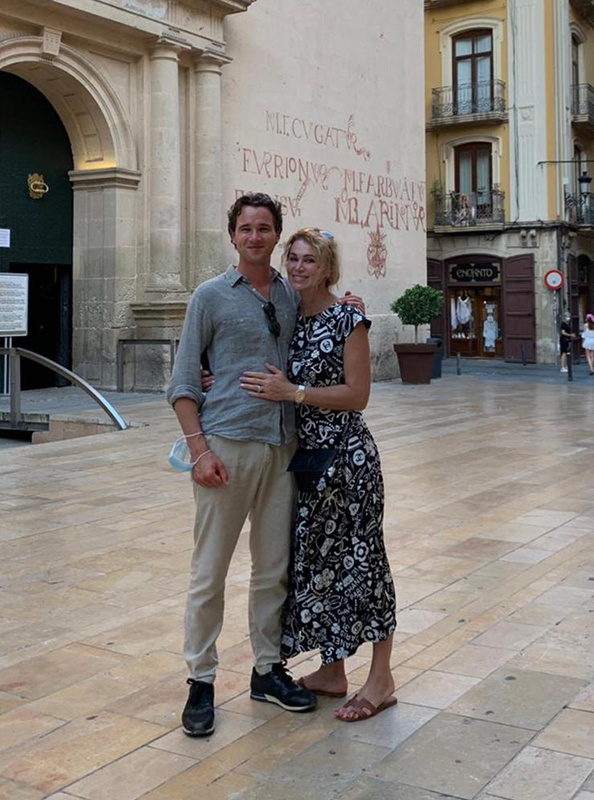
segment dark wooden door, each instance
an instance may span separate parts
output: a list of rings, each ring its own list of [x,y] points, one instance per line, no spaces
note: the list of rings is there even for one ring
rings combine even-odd
[[[432,320],[430,328],[431,337],[440,337],[443,343],[442,348],[443,357],[447,357],[449,354],[448,350],[449,338],[446,334],[448,326],[446,303],[446,290],[444,266],[442,261],[432,259],[428,259],[427,264],[427,285],[437,290],[442,291],[444,299],[441,313]]]
[[[25,273],[29,275],[28,336],[13,340],[16,345],[44,356],[68,368],[71,366],[71,329],[67,321],[71,318],[72,294],[72,269],[70,265],[19,265],[10,267],[10,272]],[[64,385],[70,383],[37,363],[23,359],[21,365],[21,386],[23,390]]]
[[[505,259],[503,267],[503,353],[505,361],[518,362],[524,359],[533,364],[536,360],[535,299],[534,270],[534,254],[528,254]]]
[[[72,319],[71,298],[73,229],[73,198],[68,172],[74,167],[69,139],[60,118],[45,96],[25,80],[0,70],[0,228],[8,228],[11,232],[9,248],[0,248],[0,272],[29,273],[29,337],[13,339],[13,345],[27,347],[49,357],[67,367],[71,367],[71,341]],[[36,367],[29,362],[23,365],[24,388],[38,388],[60,384],[61,379],[45,369]],[[40,199],[33,199],[29,194],[27,179],[33,172],[42,175],[50,190]]]
[[[571,316],[571,327],[572,331],[577,337],[571,344],[574,363],[578,363],[580,359],[580,349],[581,339],[579,336],[580,331],[579,298],[580,291],[578,261],[574,255],[569,254],[567,258],[568,292],[568,302],[569,312]]]

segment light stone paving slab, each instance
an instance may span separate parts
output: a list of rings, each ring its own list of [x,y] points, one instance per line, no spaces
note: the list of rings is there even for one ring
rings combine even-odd
[[[398,614],[398,630],[401,632],[415,634],[427,629],[444,618],[447,614],[440,612],[423,611],[416,609],[406,609]]]
[[[583,688],[584,682],[576,679],[535,672],[524,671],[504,666],[486,678],[478,685],[471,689],[449,708],[450,712],[466,716],[539,731]]]
[[[41,800],[47,795],[30,787],[18,785],[11,781],[7,781],[0,779],[0,800]],[[73,800],[71,795],[69,799],[65,794],[60,798],[56,795],[51,795],[58,800],[64,798],[67,800]]]
[[[450,795],[440,794],[398,783],[381,781],[376,779],[364,778],[356,783],[346,791],[337,796],[338,800],[459,800]]]
[[[532,733],[516,728],[442,713],[426,724],[421,730],[405,741],[393,755],[388,756],[371,774],[383,780],[392,780],[440,793],[451,794],[464,800],[472,800],[486,785],[517,753],[532,737]]]
[[[585,783],[581,790],[584,790],[589,791],[594,793],[594,772],[588,779]]]
[[[394,749],[439,713],[439,709],[415,705],[400,701],[398,705],[387,710],[374,718],[354,724],[344,724],[335,730],[331,738],[341,738],[387,747]]]
[[[550,589],[539,596],[538,601],[541,604],[557,606],[573,607],[577,608],[585,603],[594,596],[594,588],[590,589],[583,589],[560,585]]]
[[[594,712],[594,683],[591,683],[581,691],[569,705],[570,708],[591,712]]]
[[[594,714],[590,712],[572,709],[565,709],[556,718],[533,742],[536,747],[545,748],[588,758],[594,760]]]
[[[0,775],[16,782],[26,784],[48,794],[83,777],[96,769],[141,746],[162,736],[166,729],[144,722],[102,712],[87,719],[76,720],[41,737],[32,744],[26,743],[10,750],[0,756]]]
[[[114,796],[121,800],[135,800],[162,783],[196,764],[196,760],[148,747],[144,747],[99,770],[90,776],[76,782],[68,787],[68,794],[88,800],[113,800]]]
[[[559,606],[538,603],[538,599],[528,603],[510,615],[509,620],[514,622],[543,627],[549,627],[556,624],[571,614],[575,610],[571,607]]]
[[[207,758],[225,747],[229,744],[264,725],[267,720],[235,714],[218,709],[216,721],[217,726],[216,733],[199,741],[185,735],[180,727],[168,734],[152,742],[151,746],[156,749],[161,750],[199,760]]]
[[[545,633],[546,629],[542,627],[502,621],[494,625],[486,632],[478,636],[473,640],[473,644],[481,646],[517,650],[521,650]]]
[[[316,744],[283,765],[281,770],[272,769],[267,777],[265,785],[271,788],[276,782],[278,794],[274,794],[272,790],[268,796],[283,799],[282,789],[286,787],[300,791],[302,797],[318,797],[322,800],[333,797],[342,789],[346,789],[364,770],[368,771],[391,752],[388,747],[368,744],[332,737],[321,744]],[[256,788],[248,790],[241,796],[241,800],[261,800],[260,785]]]
[[[515,655],[515,650],[500,649],[472,644],[464,646],[459,650],[438,663],[437,667],[440,672],[447,672],[479,678],[485,678]]]
[[[500,561],[528,564],[536,564],[541,562],[551,556],[551,552],[545,549],[540,549],[533,547],[522,547],[501,557]]]
[[[429,670],[408,683],[399,690],[399,697],[403,702],[432,708],[445,709],[458,699],[462,695],[474,687],[479,682],[479,678],[453,674]]]
[[[570,800],[594,768],[594,761],[561,753],[552,752],[533,747],[527,747],[516,757],[488,787],[488,792],[508,800]]]
[[[594,679],[594,650],[590,633],[591,615],[582,609],[579,613],[575,613],[547,631],[540,639],[515,657],[510,663],[523,669],[545,672],[590,680]]]

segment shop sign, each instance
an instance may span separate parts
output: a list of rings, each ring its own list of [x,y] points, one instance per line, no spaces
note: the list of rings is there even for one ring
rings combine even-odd
[[[466,283],[501,284],[501,268],[499,263],[495,262],[471,262],[469,263],[457,263],[449,265],[449,284]]]
[[[27,336],[28,308],[28,274],[0,273],[0,337]]]

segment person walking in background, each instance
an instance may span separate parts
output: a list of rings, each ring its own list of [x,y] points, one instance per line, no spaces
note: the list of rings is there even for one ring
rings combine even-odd
[[[560,343],[561,365],[560,373],[568,373],[567,360],[567,354],[569,351],[572,341],[575,337],[571,330],[571,316],[569,313],[565,313],[560,329]]]
[[[594,375],[594,315],[590,314],[587,314],[586,319],[582,333],[582,345],[585,351],[589,372],[590,375]]]
[[[334,712],[339,719],[348,722],[363,721],[396,703],[390,659],[396,621],[395,592],[383,538],[384,487],[378,450],[361,414],[368,402],[371,374],[368,334],[370,323],[357,309],[339,304],[331,289],[339,280],[338,249],[331,233],[309,228],[295,232],[284,246],[284,261],[291,286],[301,295],[300,311],[289,354],[287,375],[274,364],[267,365],[268,373],[247,371],[240,383],[252,399],[269,404],[297,401],[297,433],[299,445],[295,461],[298,492],[288,597],[283,617],[282,654],[286,659],[303,652],[319,650],[323,666],[300,681],[302,686],[317,694],[338,697],[347,695],[346,658],[356,653],[362,643],[373,642],[373,658],[367,680],[359,692]],[[300,481],[299,461],[306,473]],[[325,466],[316,469],[316,460]]]

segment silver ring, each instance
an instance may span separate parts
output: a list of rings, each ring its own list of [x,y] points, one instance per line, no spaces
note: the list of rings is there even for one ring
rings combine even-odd
[[[259,384],[257,389],[258,393],[261,393],[263,390],[262,386],[260,385]]]

